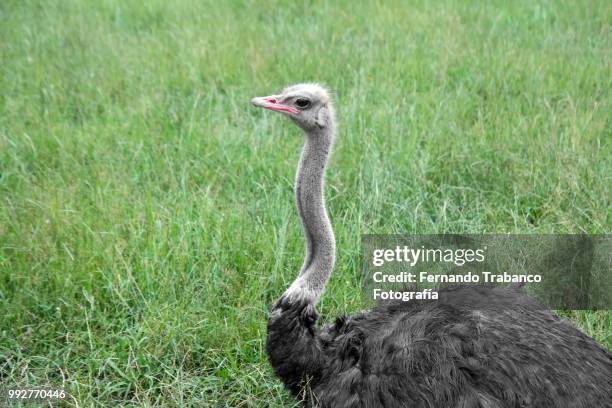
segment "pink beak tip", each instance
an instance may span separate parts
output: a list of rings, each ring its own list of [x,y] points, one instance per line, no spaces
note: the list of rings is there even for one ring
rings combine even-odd
[[[273,97],[256,97],[251,100],[251,104],[255,106],[270,110],[282,112],[286,112],[297,115],[301,112],[293,107],[277,103],[277,99]]]

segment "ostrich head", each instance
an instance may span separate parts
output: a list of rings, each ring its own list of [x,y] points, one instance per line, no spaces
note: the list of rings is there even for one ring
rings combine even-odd
[[[332,130],[334,122],[333,117],[334,113],[328,91],[321,86],[316,84],[305,83],[290,86],[284,89],[280,94],[254,98],[250,101],[254,106],[279,112],[287,116],[291,119],[307,133],[315,132],[319,130]]]

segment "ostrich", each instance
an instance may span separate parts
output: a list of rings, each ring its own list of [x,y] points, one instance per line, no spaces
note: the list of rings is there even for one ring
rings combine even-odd
[[[302,129],[305,141],[295,180],[296,206],[302,225],[305,244],[305,256],[299,275],[270,310],[266,348],[272,368],[292,394],[302,399],[304,406],[339,408],[344,407],[460,407],[464,408],[523,407],[612,407],[612,354],[591,339],[526,296],[516,286],[504,288],[458,287],[444,289],[439,295],[448,301],[387,302],[351,317],[338,317],[333,324],[318,326],[315,306],[325,287],[335,262],[335,239],[324,201],[324,175],[334,140],[336,121],[330,94],[318,84],[298,84],[284,89],[280,94],[253,98],[251,102],[255,106],[282,113]],[[478,299],[484,308],[468,307],[472,299]]]

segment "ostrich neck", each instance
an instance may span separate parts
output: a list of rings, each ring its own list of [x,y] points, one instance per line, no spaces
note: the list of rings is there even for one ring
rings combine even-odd
[[[299,275],[285,294],[291,297],[297,296],[315,304],[324,289],[335,262],[335,241],[331,224],[326,211],[324,197],[324,177],[333,142],[333,127],[319,130],[315,133],[306,134],[305,143],[297,171],[295,183],[296,204],[303,228],[305,244],[305,258]]]

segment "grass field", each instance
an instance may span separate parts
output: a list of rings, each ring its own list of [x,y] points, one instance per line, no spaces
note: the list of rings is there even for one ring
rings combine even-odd
[[[323,1],[46,1],[2,0],[0,8],[0,382],[5,385],[65,387],[72,397],[65,405],[84,407],[286,407],[295,403],[272,375],[263,348],[268,307],[290,282],[301,265],[302,239],[293,203],[292,182],[302,140],[298,130],[277,115],[248,106],[251,96],[273,93],[288,83],[316,80],[335,90],[340,127],[326,192],[339,248],[337,267],[319,307],[323,321],[359,308],[359,238],[362,233],[506,232],[511,233],[606,233],[612,229],[611,44],[612,4],[608,1],[359,2]],[[567,312],[582,330],[612,350],[612,312]]]

